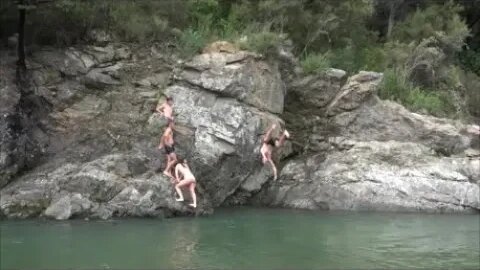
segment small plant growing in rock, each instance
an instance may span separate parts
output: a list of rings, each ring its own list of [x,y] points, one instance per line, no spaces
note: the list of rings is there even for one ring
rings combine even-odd
[[[301,64],[303,71],[307,74],[314,74],[323,72],[328,68],[330,67],[330,62],[329,62],[327,54],[323,54],[317,53],[319,54],[309,54],[304,58],[302,59]]]

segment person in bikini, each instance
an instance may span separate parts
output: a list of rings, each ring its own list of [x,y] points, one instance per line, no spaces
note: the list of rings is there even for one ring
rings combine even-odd
[[[262,156],[262,160],[263,164],[270,163],[271,166],[273,171],[274,179],[275,181],[277,178],[277,169],[273,161],[272,160],[272,152],[274,148],[278,148],[282,146],[287,138],[291,137],[290,136],[287,130],[285,129],[280,137],[281,138],[275,139],[272,137],[272,133],[276,126],[274,123],[267,131],[263,138],[262,143],[262,145],[260,151]]]
[[[195,195],[196,180],[191,171],[187,163],[187,160],[179,160],[175,167],[175,177],[177,184],[175,185],[175,189],[180,198],[176,198],[176,201],[184,201],[183,193],[180,188],[188,186],[193,202],[194,203],[188,204],[194,208],[196,208],[197,204],[196,193]]]
[[[165,102],[160,105],[159,105],[156,107],[155,111],[161,115],[164,115],[167,120],[172,121],[174,120],[173,115],[173,98],[171,97],[167,97]]]
[[[160,149],[165,148],[165,153],[167,157],[167,160],[165,170],[162,172],[173,180],[174,178],[171,172],[173,166],[176,162],[177,161],[177,157],[175,153],[174,141],[173,136],[173,128],[174,124],[173,120],[168,119],[168,125],[163,134],[160,140],[160,143],[158,147]]]

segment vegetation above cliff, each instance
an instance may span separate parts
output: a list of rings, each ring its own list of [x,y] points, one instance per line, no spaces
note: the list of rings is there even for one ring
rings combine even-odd
[[[295,55],[299,57],[306,73],[319,73],[329,67],[339,68],[351,72],[366,70],[385,72],[385,79],[379,94],[382,98],[396,100],[411,109],[436,115],[462,118],[471,116],[480,117],[480,76],[480,1],[460,0],[342,0],[338,1],[328,0],[186,0],[141,1],[125,0],[52,0],[27,11],[26,26],[26,45],[47,45],[66,46],[86,42],[91,30],[104,30],[119,41],[141,43],[159,42],[172,47],[184,57],[188,57],[196,53],[209,42],[220,39],[234,42],[242,48],[268,54],[279,44],[288,39],[293,42]],[[8,36],[16,32],[17,22],[17,1],[3,1],[0,6],[1,22],[0,36],[5,43]]]

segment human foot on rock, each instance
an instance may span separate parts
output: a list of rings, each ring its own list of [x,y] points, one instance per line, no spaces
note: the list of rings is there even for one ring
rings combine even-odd
[[[196,208],[196,204],[192,203],[188,205],[192,207],[195,208]]]
[[[176,198],[175,200],[179,202],[185,201],[184,200],[184,198]]]
[[[163,171],[163,174],[170,178],[175,178],[167,171]]]

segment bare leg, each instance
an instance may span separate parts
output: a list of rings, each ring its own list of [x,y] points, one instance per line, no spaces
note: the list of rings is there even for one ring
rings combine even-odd
[[[269,162],[271,166],[273,171],[274,179],[275,181],[277,178],[277,170],[275,165],[272,160],[271,154],[271,150],[270,150],[265,153],[266,155],[267,162]]]
[[[191,183],[189,187],[191,196],[192,197],[193,203],[188,205],[192,206],[194,208],[196,208],[197,204],[196,194],[195,191],[196,183],[194,182],[192,183]]]
[[[172,178],[174,178],[172,174],[170,173],[173,165],[174,165],[177,159],[175,153],[172,153],[168,155],[169,162],[168,160],[167,165],[164,172],[163,173],[169,177]]]
[[[271,159],[268,160],[268,161],[271,165],[273,171],[274,179],[272,180],[276,180],[277,178],[277,170],[275,165]]]
[[[175,200],[180,201],[184,201],[183,192],[182,194],[181,187],[188,185],[193,182],[195,182],[195,180],[187,179],[183,179],[185,180],[181,180],[175,187],[176,190],[179,195],[179,198]]]
[[[268,151],[269,150],[265,148],[268,147],[264,145],[266,144],[262,145],[262,147],[260,151],[261,151],[263,165],[264,164],[266,163],[268,159],[266,154]]]
[[[184,201],[183,193],[182,192],[179,186],[180,183],[179,182],[176,186],[175,184],[175,189],[177,193],[179,196],[178,200],[176,197],[176,201]]]
[[[165,170],[163,171],[164,175],[167,171],[168,165],[169,164],[171,159],[169,154],[166,155],[167,159],[165,167]]]

